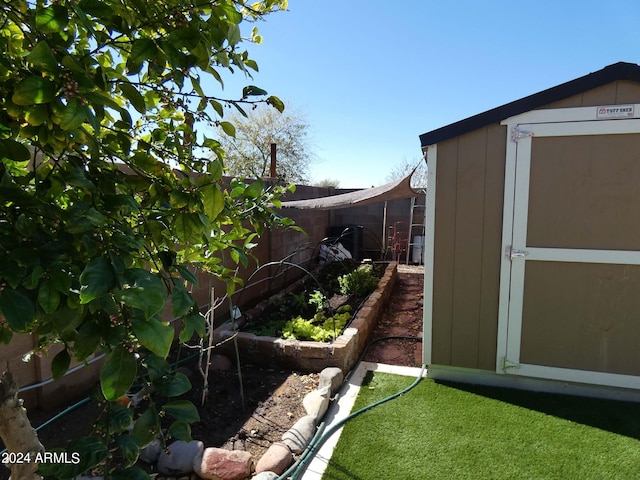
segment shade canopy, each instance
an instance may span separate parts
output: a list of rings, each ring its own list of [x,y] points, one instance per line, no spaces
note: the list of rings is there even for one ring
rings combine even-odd
[[[410,185],[413,170],[410,174],[398,180],[379,186],[331,196],[302,200],[282,202],[282,208],[312,209],[319,210],[327,210],[344,208],[348,208],[354,206],[362,206],[385,201],[400,199],[410,198],[419,196],[419,192],[412,189]]]

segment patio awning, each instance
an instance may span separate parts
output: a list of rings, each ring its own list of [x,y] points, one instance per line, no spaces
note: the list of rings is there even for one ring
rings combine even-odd
[[[420,193],[412,189],[410,185],[413,170],[410,174],[398,180],[379,186],[347,193],[324,197],[302,200],[282,202],[282,208],[314,209],[319,210],[327,210],[345,208],[356,206],[361,206],[391,200],[410,198],[419,196]]]

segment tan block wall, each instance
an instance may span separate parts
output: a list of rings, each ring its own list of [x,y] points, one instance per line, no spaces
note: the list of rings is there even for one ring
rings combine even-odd
[[[277,262],[286,257],[289,262],[313,268],[318,245],[328,234],[329,226],[351,224],[362,225],[366,228],[363,237],[365,250],[379,253],[383,235],[383,203],[375,205],[331,211],[317,211],[286,209],[281,211],[282,215],[291,218],[308,235],[292,230],[280,229],[264,233],[253,253],[258,260],[250,259],[249,267],[239,269],[238,275],[246,281],[259,266],[271,262]],[[87,394],[95,385],[98,379],[101,362],[90,365],[42,387],[26,391],[21,395],[28,408],[55,408]],[[9,345],[0,346],[0,367],[13,373],[18,383],[22,387],[48,380],[51,376],[51,361],[61,347],[54,347],[47,356],[35,357],[28,363],[22,361],[23,355],[32,350],[38,342],[34,335],[16,334]],[[243,311],[251,307],[264,298],[303,275],[300,269],[283,265],[263,269],[252,278],[251,287],[235,294],[231,299]],[[225,290],[223,283],[203,274],[199,274],[199,288],[192,293],[200,306],[209,304],[212,287],[216,297],[222,296]],[[316,198],[347,191],[321,187],[298,186],[296,192],[287,194],[286,200]],[[388,222],[408,221],[409,209],[409,200],[389,201],[387,208]],[[229,303],[225,302],[216,313],[216,325],[221,323],[228,318]],[[171,307],[169,302],[162,317],[166,320],[172,320]],[[278,273],[274,279],[268,278]]]

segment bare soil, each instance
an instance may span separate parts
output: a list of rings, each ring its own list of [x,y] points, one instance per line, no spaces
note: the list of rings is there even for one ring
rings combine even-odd
[[[249,451],[256,462],[273,442],[280,440],[283,433],[289,429],[297,419],[305,415],[301,401],[307,393],[316,388],[319,375],[271,368],[265,365],[253,365],[240,362],[241,381],[235,366],[228,370],[212,372],[206,403],[200,410],[201,421],[192,426],[192,436],[210,446]],[[374,339],[390,336],[422,337],[422,309],[423,271],[421,267],[409,267],[400,265],[398,271],[399,277],[388,305],[373,334]],[[46,449],[67,445],[72,440],[90,433],[91,427],[95,420],[97,409],[95,402],[90,402],[40,430],[38,435]],[[420,343],[413,340],[394,339],[374,342],[364,357],[365,361],[407,366],[420,366]],[[195,364],[186,364],[187,368],[193,373],[190,378],[193,388],[187,397],[200,407],[203,385]],[[34,425],[40,425],[56,412],[33,412],[30,416]],[[0,480],[8,478],[8,470],[0,465]]]

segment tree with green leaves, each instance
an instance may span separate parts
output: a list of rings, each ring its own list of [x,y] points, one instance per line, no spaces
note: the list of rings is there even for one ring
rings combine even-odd
[[[100,465],[110,479],[143,479],[147,474],[133,466],[141,449],[160,433],[160,417],[172,418],[167,435],[181,439],[190,439],[189,423],[199,418],[194,405],[174,398],[191,388],[187,378],[173,369],[166,360],[174,337],[174,328],[160,317],[166,306],[181,323],[180,340],[206,334],[204,319],[189,290],[197,283],[196,268],[224,281],[230,294],[239,281],[234,275],[236,264],[247,264],[250,251],[266,227],[290,224],[273,211],[286,188],[236,180],[223,185],[224,153],[215,126],[232,135],[235,129],[229,118],[229,109],[243,111],[264,102],[282,113],[284,104],[258,87],[247,85],[241,98],[227,100],[215,94],[215,85],[222,86],[224,72],[249,75],[258,68],[242,45],[261,40],[254,23],[274,11],[286,9],[286,0],[153,0],[0,0],[0,229],[0,342],[8,344],[16,331],[37,334],[41,352],[54,343],[62,346],[52,365],[54,378],[65,374],[73,358],[82,362],[99,350],[107,355],[99,377],[108,421],[104,433],[80,440],[69,448],[81,455],[79,464],[56,465],[33,462],[42,448],[17,397],[17,386],[8,372],[0,381],[0,436],[10,451],[30,454],[31,463],[10,465],[13,479],[39,479],[41,474],[69,478]],[[129,390],[137,377],[152,386],[167,403],[150,398],[140,416],[115,401]],[[116,470],[110,461],[115,450],[120,463]],[[197,132],[205,126],[212,136]]]
[[[309,183],[309,167],[315,159],[310,140],[309,125],[300,112],[288,110],[284,112],[262,106],[257,106],[246,112],[233,112],[229,119],[235,127],[234,135],[225,137],[221,141],[226,154],[225,163],[231,175],[262,178],[270,175],[271,153],[271,144],[276,144],[276,175],[290,182],[305,184]]]

